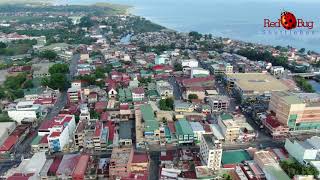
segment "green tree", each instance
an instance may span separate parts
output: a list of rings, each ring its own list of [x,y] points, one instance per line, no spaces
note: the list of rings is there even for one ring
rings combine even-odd
[[[174,100],[171,98],[167,98],[165,99],[161,99],[159,102],[159,108],[162,110],[168,111],[173,110]]]
[[[305,52],[305,48],[301,48],[298,52],[302,54],[306,53]]]
[[[0,49],[6,48],[7,46],[4,42],[0,42]]]
[[[67,78],[65,74],[59,73],[54,73],[56,74],[52,74],[50,77],[46,78],[43,79],[42,84],[43,86],[47,86],[53,89],[65,90],[69,87],[70,83]]]
[[[49,73],[51,74],[60,73],[65,74],[69,73],[69,66],[67,64],[63,63],[57,63],[59,64],[55,64],[49,68]]]
[[[94,24],[94,23],[89,16],[85,16],[81,18],[80,21],[79,26],[82,27],[87,27],[88,28],[93,26]]]
[[[95,76],[97,79],[100,78],[105,78],[106,69],[105,68],[97,67],[95,71]]]
[[[174,70],[177,71],[182,71],[183,69],[182,64],[178,63],[175,63],[174,66]]]
[[[52,60],[56,59],[58,55],[57,54],[55,51],[49,50],[45,50],[39,53],[41,54],[39,55],[40,57],[45,59]]]
[[[0,114],[0,122],[13,122],[13,120],[6,114]]]
[[[33,83],[31,79],[27,80],[26,80],[23,85],[24,90],[25,89],[29,89],[34,87]]]
[[[188,98],[190,101],[194,99],[198,99],[198,95],[196,94],[190,94],[189,93]]]

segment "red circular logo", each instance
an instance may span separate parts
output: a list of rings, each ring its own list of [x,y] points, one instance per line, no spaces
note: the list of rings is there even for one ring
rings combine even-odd
[[[281,15],[281,23],[284,28],[288,30],[290,30],[296,28],[297,24],[297,21],[295,15],[293,13],[285,11],[286,12],[282,12]]]

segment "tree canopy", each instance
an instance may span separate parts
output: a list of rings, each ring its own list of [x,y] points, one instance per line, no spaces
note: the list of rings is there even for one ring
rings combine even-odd
[[[58,55],[57,54],[55,51],[49,50],[45,50],[39,53],[41,54],[39,55],[40,57],[45,59],[52,60],[56,59]]]
[[[42,85],[47,86],[53,89],[66,90],[69,86],[70,83],[69,82],[65,74],[59,73],[54,73],[56,74],[51,74],[51,76],[47,78],[44,78],[42,81]]]
[[[162,99],[159,101],[159,105],[161,111],[162,110],[168,111],[173,110],[174,100],[171,98],[165,98],[167,99]]]
[[[55,64],[49,68],[49,73],[51,74],[60,73],[64,74],[69,73],[69,66],[67,64],[63,63],[57,63],[59,64]]]

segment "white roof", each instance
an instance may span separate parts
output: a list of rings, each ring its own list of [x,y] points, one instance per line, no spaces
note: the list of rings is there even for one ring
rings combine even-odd
[[[217,124],[210,124],[211,131],[212,131],[215,137],[219,140],[223,140],[224,138],[223,134],[221,133],[220,128]]]
[[[190,122],[190,125],[193,131],[201,131],[205,132],[204,128],[203,127],[199,122]]]

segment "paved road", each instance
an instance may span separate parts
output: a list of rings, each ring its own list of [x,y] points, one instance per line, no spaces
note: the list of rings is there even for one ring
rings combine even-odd
[[[173,94],[176,100],[182,99],[182,93],[181,89],[176,81],[175,77],[169,77],[168,82],[169,80],[169,82],[173,87]]]
[[[159,177],[159,173],[160,157],[160,152],[152,152],[148,154],[150,154],[150,158],[149,175],[148,180],[157,180],[159,179],[158,175]]]

